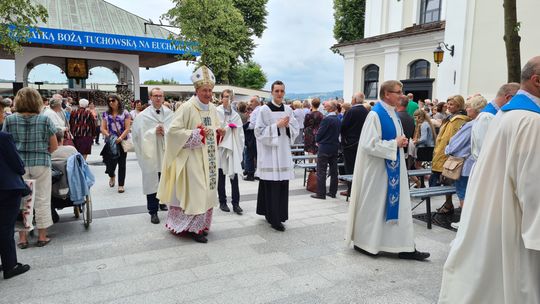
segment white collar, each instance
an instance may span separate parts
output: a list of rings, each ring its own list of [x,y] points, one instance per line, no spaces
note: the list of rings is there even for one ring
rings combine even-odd
[[[198,104],[201,109],[201,110],[206,111],[210,110],[209,109],[209,103],[207,104],[202,103],[198,97],[196,96],[195,95],[196,99],[196,100]]]
[[[384,108],[388,111],[395,111],[395,107],[390,105],[385,102],[386,101],[381,100],[380,102]]]

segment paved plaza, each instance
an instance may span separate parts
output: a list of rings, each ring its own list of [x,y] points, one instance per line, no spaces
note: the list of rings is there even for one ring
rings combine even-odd
[[[346,247],[343,240],[347,217],[348,204],[343,197],[324,200],[313,200],[302,185],[303,171],[297,171],[297,178],[291,182],[289,216],[284,233],[272,230],[263,217],[255,215],[257,182],[240,181],[242,216],[214,209],[214,218],[207,244],[199,244],[186,237],[172,235],[163,226],[166,213],[160,212],[161,225],[152,225],[146,210],[146,200],[142,193],[141,174],[133,153],[128,154],[126,192],[122,194],[110,187],[98,154],[102,146],[95,146],[89,161],[97,180],[92,190],[95,219],[87,231],[80,220],[73,220],[72,210],[62,210],[60,223],[54,225],[49,231],[52,242],[44,248],[31,247],[25,250],[18,250],[19,261],[30,264],[32,268],[28,273],[9,280],[0,280],[0,303],[242,303],[436,303],[440,287],[442,268],[455,233],[435,226],[428,231],[424,222],[414,220],[417,246],[419,250],[431,252],[431,258],[426,262],[409,261],[386,257],[371,258]],[[435,199],[432,204],[436,207],[441,204],[442,199]],[[31,244],[36,242],[36,238],[30,238]]]

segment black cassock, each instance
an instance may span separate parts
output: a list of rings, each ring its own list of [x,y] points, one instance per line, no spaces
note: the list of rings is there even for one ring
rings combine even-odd
[[[259,183],[257,201],[257,208],[256,213],[259,215],[264,215],[266,219],[270,224],[275,225],[284,222],[288,219],[288,214],[289,180],[282,181],[264,180],[260,179]],[[284,105],[277,106],[270,102],[267,105],[271,111],[284,111]],[[287,135],[290,137],[290,133],[289,128],[286,128]]]

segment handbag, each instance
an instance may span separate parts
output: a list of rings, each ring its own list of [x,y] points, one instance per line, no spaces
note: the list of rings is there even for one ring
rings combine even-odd
[[[131,138],[127,138],[129,139],[122,140],[121,143],[122,148],[126,153],[129,152],[134,152],[134,148],[133,143]]]
[[[32,231],[34,227],[33,224],[34,210],[35,194],[34,190],[35,184],[35,180],[24,180],[29,189],[30,189],[31,193],[25,196],[21,200],[20,205],[20,209],[15,227],[15,231],[19,232],[20,231]]]
[[[318,187],[318,180],[317,175],[315,171],[310,171],[308,175],[306,186],[306,190],[315,193],[317,193]]]
[[[457,180],[460,178],[463,166],[464,160],[466,159],[462,158],[453,156],[449,156],[448,158],[443,165],[442,177],[443,176],[452,180]]]

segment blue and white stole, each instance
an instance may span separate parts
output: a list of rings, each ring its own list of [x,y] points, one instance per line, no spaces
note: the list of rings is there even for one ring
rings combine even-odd
[[[493,101],[487,104],[481,112],[486,112],[490,113],[494,115],[496,115],[499,109],[493,104]]]
[[[399,210],[400,186],[400,161],[399,148],[396,153],[397,153],[396,161],[385,159],[386,170],[388,178],[387,185],[386,212],[386,222],[397,222],[398,218]],[[371,109],[376,113],[377,113],[381,124],[382,136],[382,140],[394,140],[397,136],[395,125],[392,119],[386,110],[382,105],[382,100]]]
[[[525,110],[534,112],[540,114],[540,106],[537,104],[526,95],[524,94],[517,94],[505,105],[501,108],[501,111],[505,111],[503,112],[514,110]]]

